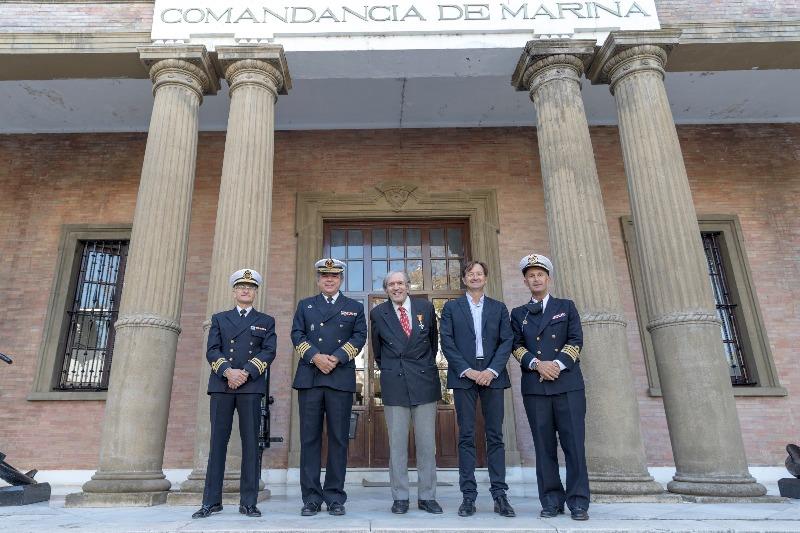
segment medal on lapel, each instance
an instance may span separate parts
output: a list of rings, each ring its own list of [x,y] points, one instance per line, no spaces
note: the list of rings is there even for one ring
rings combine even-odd
[[[416,314],[420,331],[424,330],[423,318],[423,314]]]

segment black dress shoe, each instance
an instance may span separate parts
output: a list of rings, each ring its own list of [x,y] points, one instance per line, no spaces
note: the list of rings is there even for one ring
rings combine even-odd
[[[394,500],[393,504],[390,511],[394,514],[404,514],[408,512],[409,506],[409,500]]]
[[[571,517],[573,520],[584,521],[588,520],[589,518],[588,512],[586,510],[578,508],[579,509],[571,509]]]
[[[301,516],[311,516],[316,515],[320,511],[321,505],[320,503],[312,502],[308,502],[304,504],[304,505],[301,511]]]
[[[502,516],[507,517],[515,517],[516,514],[513,508],[510,504],[505,493],[494,498],[494,512]]]
[[[344,505],[342,503],[334,502],[327,505],[327,510],[330,515],[339,516],[345,515],[346,513]]]
[[[474,515],[476,511],[474,500],[470,498],[464,497],[462,502],[458,510],[458,516],[465,517]]]
[[[240,513],[250,517],[260,517],[262,516],[260,511],[256,505],[249,506],[241,505],[240,504],[239,509]]]
[[[191,515],[193,519],[205,518],[209,516],[214,513],[222,511],[223,507],[221,504],[214,504],[212,505],[204,505],[197,511]]]
[[[442,514],[443,510],[436,500],[418,500],[418,508],[432,514]]]
[[[540,517],[545,518],[555,518],[559,514],[564,514],[563,506],[559,508],[543,508],[540,513]]]

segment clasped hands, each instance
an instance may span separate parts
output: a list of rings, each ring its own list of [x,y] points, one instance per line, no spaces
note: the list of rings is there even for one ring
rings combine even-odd
[[[536,367],[537,372],[540,374],[540,381],[546,380],[551,381],[555,380],[559,377],[561,370],[560,366],[554,361],[538,361]]]
[[[334,370],[340,360],[336,356],[320,353],[316,353],[312,358],[312,363],[324,374],[328,374]]]
[[[223,374],[226,378],[228,382],[228,387],[235,390],[246,382],[249,376],[248,372],[240,369],[228,368]]]
[[[473,369],[470,369],[465,372],[464,376],[474,381],[481,386],[488,386],[492,381],[495,377],[494,373],[490,370],[486,369],[482,371],[478,371]]]

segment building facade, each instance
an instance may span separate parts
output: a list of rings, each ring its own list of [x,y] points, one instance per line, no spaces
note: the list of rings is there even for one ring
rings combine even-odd
[[[528,298],[516,267],[519,257],[538,250],[556,260],[556,294],[576,299],[588,338],[583,359],[590,401],[587,442],[593,491],[647,495],[664,489],[647,476],[646,466],[677,465],[670,491],[687,494],[758,496],[761,487],[747,475],[748,465],[780,465],[785,444],[797,439],[798,305],[800,106],[792,88],[799,79],[800,4],[759,2],[519,3],[418,6],[330,6],[310,1],[271,12],[232,1],[230,10],[179,2],[3,3],[0,33],[0,192],[0,350],[16,358],[0,375],[2,401],[0,447],[14,464],[47,469],[81,469],[97,471],[76,502],[158,503],[167,497],[163,468],[193,468],[181,492],[197,492],[207,451],[204,332],[210,314],[230,304],[227,273],[246,264],[266,274],[259,306],[277,319],[279,350],[272,372],[273,435],[285,437],[265,454],[265,468],[291,469],[299,465],[296,406],[289,384],[296,362],[288,331],[297,299],[314,293],[313,260],[332,254],[349,263],[345,291],[371,306],[380,296],[380,273],[402,266],[412,274],[412,290],[440,304],[461,292],[457,271],[464,259],[482,259],[490,265],[489,293],[516,307]],[[379,390],[367,350],[359,356],[358,430],[350,448],[352,467],[383,469],[386,455]],[[519,369],[512,360],[505,433],[509,464],[533,467],[532,442],[517,388]],[[452,405],[440,406],[439,465],[455,466]],[[249,25],[242,35],[209,36],[225,23]],[[364,27],[347,35],[327,29],[348,17]],[[602,15],[626,20],[613,27],[580,27]]]

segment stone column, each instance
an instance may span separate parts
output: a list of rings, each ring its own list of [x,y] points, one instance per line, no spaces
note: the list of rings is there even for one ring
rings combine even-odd
[[[586,378],[587,412],[586,422],[587,458],[591,489],[595,494],[638,495],[663,493],[663,488],[648,474],[640,430],[639,414],[627,348],[626,325],[617,283],[609,234],[587,121],[582,99],[580,79],[585,67],[594,55],[594,40],[529,41],[518,63],[511,82],[518,90],[528,90],[537,112],[537,133],[544,190],[547,227],[556,267],[554,279],[561,294],[574,300],[581,314],[584,336],[581,365]]]
[[[647,32],[612,32],[591,66],[590,76],[593,82],[609,83],[617,105],[620,135],[640,264],[642,271],[649,330],[652,339],[677,473],[667,487],[672,492],[691,495],[728,496],[761,496],[767,491],[749,475],[735,403],[720,336],[720,323],[716,313],[698,224],[685,167],[663,80],[667,55],[678,42],[680,31],[659,30]]]
[[[103,427],[99,467],[80,493],[68,495],[66,506],[154,505],[165,502],[170,485],[162,471],[165,442],[181,309],[198,137],[198,111],[204,94],[217,92],[217,77],[203,46],[150,46],[139,48],[140,56],[154,83],[154,101],[133,223],[132,235],[116,332],[115,350]]]
[[[291,81],[282,46],[278,45],[217,46],[219,65],[230,87],[230,108],[214,237],[207,306],[207,319],[204,324],[204,343],[199,353],[204,354],[211,315],[234,306],[228,275],[240,268],[256,268],[263,276],[266,284],[260,288],[254,307],[263,311],[266,300],[266,287],[269,282],[268,261],[273,181],[274,126],[275,103],[279,94],[287,94]],[[204,486],[210,440],[209,400],[206,392],[210,369],[205,357],[199,357],[200,380],[198,393],[194,467],[188,479],[181,486],[180,493],[170,494],[170,504],[200,503]],[[238,503],[241,446],[236,424],[229,445],[222,503]],[[263,490],[259,498],[264,499],[269,493]]]

